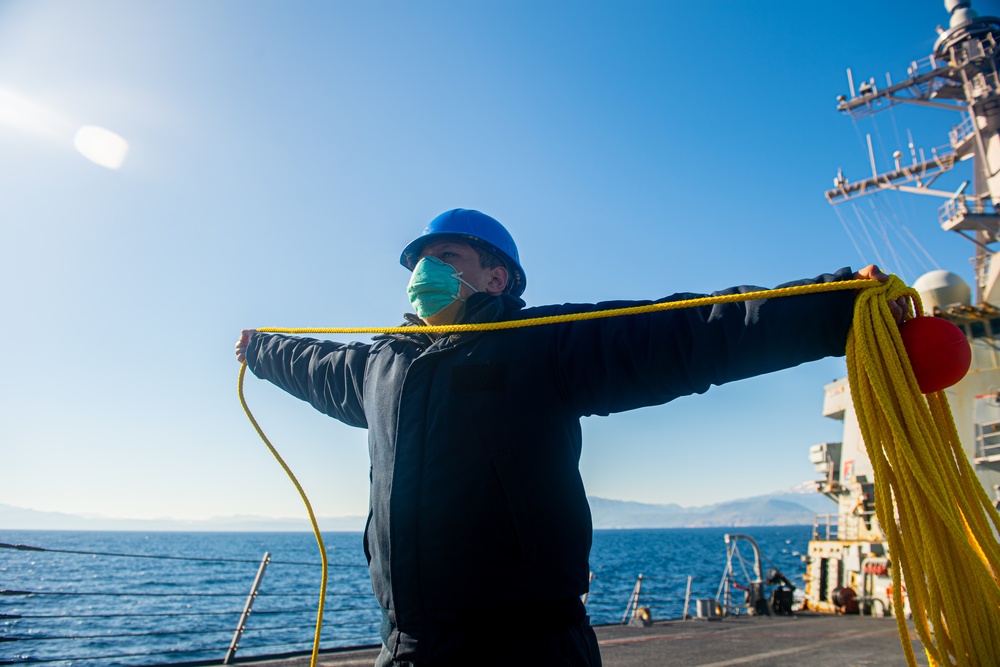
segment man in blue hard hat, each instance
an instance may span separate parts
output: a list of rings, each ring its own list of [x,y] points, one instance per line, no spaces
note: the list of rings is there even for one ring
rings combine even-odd
[[[517,299],[524,292],[526,281],[513,238],[498,221],[480,212],[466,209],[453,209],[433,219],[421,235],[405,247],[400,258],[401,264],[412,271],[408,293],[417,313],[427,324],[440,325],[459,322],[463,318],[465,299],[477,292],[497,296],[505,293]],[[451,284],[455,292],[440,288],[441,283]],[[474,286],[470,280],[480,281]]]
[[[527,281],[514,240],[500,222],[478,211],[456,208],[437,217],[402,252],[400,263],[412,272],[407,290],[417,315],[406,316],[413,333],[376,336],[371,343],[347,343],[242,331],[235,353],[251,371],[346,424],[368,429],[371,464],[370,511],[363,541],[375,596],[382,610],[382,651],[376,665],[601,665],[599,649],[580,597],[588,590],[592,520],[578,465],[582,444],[580,418],[660,404],[716,385],[844,353],[855,294],[842,291],[502,330],[436,335],[420,330],[419,325],[476,324],[641,305],[648,302],[619,302],[526,308],[521,298]],[[853,275],[848,268],[799,283],[838,281],[858,277],[887,279],[872,265]],[[683,293],[663,301],[697,297]]]

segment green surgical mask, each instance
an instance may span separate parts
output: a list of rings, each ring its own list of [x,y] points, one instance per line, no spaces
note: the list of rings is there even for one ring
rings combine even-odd
[[[414,268],[407,290],[410,301],[419,317],[424,318],[435,315],[456,301],[465,301],[460,296],[461,285],[465,284],[476,293],[475,288],[461,277],[461,273],[452,266],[432,256],[427,256],[420,259]]]

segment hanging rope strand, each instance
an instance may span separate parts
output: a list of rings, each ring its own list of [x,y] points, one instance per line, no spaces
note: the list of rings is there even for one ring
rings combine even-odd
[[[328,561],[327,552],[310,502],[304,490],[295,476],[261,428],[249,408],[244,396],[244,381],[247,365],[244,361],[241,365],[238,378],[238,395],[244,411],[259,436],[292,482],[306,508],[320,553],[321,561],[321,582],[310,667],[315,667],[317,662],[328,580]]]

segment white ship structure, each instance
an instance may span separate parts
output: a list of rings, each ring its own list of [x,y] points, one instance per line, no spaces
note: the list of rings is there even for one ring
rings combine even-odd
[[[856,86],[848,69],[849,95],[838,96],[838,110],[857,120],[902,104],[927,107],[929,112],[951,111],[957,118],[946,146],[926,152],[910,144],[908,157],[896,150],[892,170],[878,173],[869,138],[872,174],[862,180],[850,182],[840,170],[825,197],[834,205],[885,190],[942,197],[938,220],[942,229],[966,237],[974,249],[972,285],[953,272],[938,270],[924,274],[912,284],[921,296],[926,314],[944,318],[963,328],[972,350],[972,367],[964,379],[946,391],[960,439],[980,481],[995,505],[1000,505],[1000,257],[996,254],[1000,238],[1000,70],[1000,17],[978,16],[966,0],[945,0],[945,8],[951,15],[948,28],[939,27],[932,54],[909,64],[906,79],[894,83],[888,74],[883,87],[872,78]],[[826,386],[823,415],[843,422],[843,441],[814,444],[808,456],[822,477],[816,488],[837,504],[829,516],[818,516],[808,554],[804,607],[820,611],[884,615],[910,611],[892,609],[892,557],[875,513],[872,470],[845,377]],[[939,176],[955,169],[967,170],[971,163],[971,179],[952,191],[934,189]]]

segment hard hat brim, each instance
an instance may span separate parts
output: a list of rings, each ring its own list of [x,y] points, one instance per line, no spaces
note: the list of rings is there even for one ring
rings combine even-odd
[[[403,250],[400,257],[401,265],[412,271],[426,245],[434,241],[446,238],[454,238],[465,242],[494,254],[504,262],[509,274],[509,286],[507,291],[517,298],[525,291],[526,279],[512,238],[498,221],[477,211],[462,209],[454,209],[439,216],[430,222],[422,234],[410,242]],[[514,255],[490,242],[489,238],[491,234],[510,246]],[[486,226],[482,232],[476,228]]]

